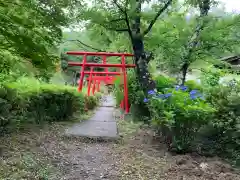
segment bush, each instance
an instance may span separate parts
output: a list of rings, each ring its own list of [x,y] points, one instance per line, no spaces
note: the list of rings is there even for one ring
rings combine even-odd
[[[206,70],[202,69],[201,82],[202,83],[204,87],[211,87],[219,85],[220,78],[222,77],[224,73],[220,70],[216,69],[208,69]]]
[[[44,121],[56,121],[67,120],[72,116],[74,112],[78,111],[83,112],[85,103],[84,96],[76,91],[75,88],[67,87],[61,87],[49,84],[45,84],[33,79],[21,78],[19,81],[3,85],[0,89],[0,102],[1,106],[0,111],[0,121],[1,131],[6,130],[7,127],[16,128],[23,124],[28,123],[40,123]]]
[[[204,154],[211,155],[218,155],[222,157],[230,159],[234,161],[234,163],[240,165],[240,105],[240,84],[230,84],[227,86],[223,86],[221,85],[215,86],[209,89],[206,97],[209,102],[214,106],[216,110],[214,116],[205,128],[203,128],[199,137],[199,151]]]
[[[214,111],[215,110],[204,101],[202,95],[196,90],[192,90],[189,94],[186,90],[186,87],[178,87],[175,89],[171,89],[165,90],[164,94],[162,93],[157,93],[153,91],[148,93],[152,96],[149,100],[145,98],[145,102],[147,102],[149,109],[151,113],[152,123],[155,128],[164,136],[167,143],[170,149],[179,152],[186,152],[191,150],[194,141],[200,128],[207,123],[211,116]]]
[[[98,102],[98,98],[95,96],[85,96],[85,107],[87,110],[91,110],[95,108],[97,106]]]
[[[168,77],[161,75],[159,76],[158,76],[154,78],[156,85],[157,91],[160,92],[164,92],[165,90],[165,89],[169,88],[173,88],[176,83],[177,83],[176,79]]]
[[[128,79],[128,96],[130,108],[131,113],[132,113],[133,120],[142,121],[143,121],[147,122],[149,115],[148,107],[147,107],[145,103],[143,103],[144,95],[143,91],[142,91],[138,82],[138,80],[135,74],[135,72],[130,70],[128,73],[127,77]],[[124,97],[123,90],[123,86],[120,78],[119,78],[115,80],[114,87],[114,91],[113,91],[115,96],[117,105],[121,105],[120,104]]]
[[[199,85],[196,81],[192,80],[189,80],[185,82],[185,86],[189,87],[188,88],[188,91],[195,90],[203,91],[203,90],[200,84]]]
[[[139,121],[143,121],[148,122],[149,113],[148,108],[144,102],[143,103],[144,95],[144,94],[140,87],[140,85],[134,71],[129,71],[127,76],[128,78],[128,97],[130,106],[130,110],[132,114],[133,119]],[[116,83],[115,81],[114,93],[116,98],[117,104],[120,104],[121,100],[124,98],[123,89],[120,79],[117,79]]]

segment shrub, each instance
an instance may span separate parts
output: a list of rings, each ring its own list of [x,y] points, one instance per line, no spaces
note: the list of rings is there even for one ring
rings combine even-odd
[[[85,108],[89,110],[92,110],[93,109],[97,106],[98,102],[98,98],[95,96],[85,96]]]
[[[128,74],[128,97],[130,106],[130,110],[132,114],[133,120],[142,121],[143,121],[146,123],[148,123],[149,117],[150,116],[148,108],[144,102],[143,101],[144,97],[144,93],[140,86],[139,82],[136,76],[134,71],[129,71]],[[118,84],[115,85],[115,92],[116,98],[118,101],[119,104],[124,97],[123,92],[123,87],[120,87],[119,89],[119,82],[118,80]]]
[[[44,121],[56,121],[67,120],[72,116],[74,112],[78,111],[83,112],[85,103],[83,95],[75,90],[75,88],[67,87],[68,86],[61,87],[49,84],[45,84],[33,79],[21,78],[19,81],[6,84],[0,88],[0,102],[1,106],[0,113],[0,124],[2,131],[9,127],[14,128],[26,123],[40,123]]]
[[[202,83],[204,87],[208,87],[217,86],[219,83],[221,76],[222,78],[223,72],[221,70],[213,69],[208,70],[208,69],[206,70],[202,69],[201,82]]]
[[[167,88],[173,88],[176,83],[176,79],[168,77],[161,75],[159,76],[158,76],[154,78],[156,85],[157,91],[160,92],[165,92],[163,91]]]
[[[207,124],[208,120],[210,119],[214,109],[210,106],[204,101],[202,96],[197,90],[193,90],[189,93],[186,91],[187,87],[176,87],[176,89],[171,89],[165,90],[164,94],[162,93],[157,93],[153,91],[148,92],[151,96],[149,100],[145,98],[145,102],[147,102],[149,109],[151,113],[152,123],[155,128],[164,136],[166,141],[168,144],[170,149],[179,152],[184,152],[188,151],[192,149],[192,145],[199,130],[203,125]]]
[[[218,155],[222,157],[230,159],[234,161],[234,163],[240,165],[240,105],[240,88],[239,84],[229,84],[228,86],[224,86],[220,85],[210,88],[207,93],[206,99],[214,106],[216,110],[213,117],[206,127],[203,128],[200,135],[199,140],[202,143],[199,143],[199,152],[209,155]]]
[[[124,97],[123,92],[123,88],[121,84],[121,82],[122,82],[120,77],[118,77],[114,82],[114,87],[113,92],[116,100],[116,104],[119,105]]]
[[[189,91],[193,90],[197,90],[202,91],[203,90],[200,84],[199,85],[196,81],[192,80],[189,80],[185,82],[185,86],[187,86]]]
[[[11,124],[12,121],[16,121],[18,119],[16,118],[17,114],[18,104],[20,105],[20,100],[19,103],[17,97],[16,99],[16,94],[13,90],[5,88],[6,87],[0,87],[0,132],[5,132],[5,127]]]

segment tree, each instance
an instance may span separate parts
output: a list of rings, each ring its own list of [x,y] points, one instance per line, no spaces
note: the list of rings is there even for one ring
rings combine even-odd
[[[165,14],[167,10],[173,2],[173,0],[167,0],[159,1],[152,5],[152,10],[155,11],[154,15],[149,14],[149,11],[145,11],[143,7],[147,2],[147,5],[149,1],[139,0],[123,0],[119,1],[115,0],[111,0],[110,2],[102,0],[98,0],[92,3],[90,8],[83,7],[87,9],[80,9],[80,14],[79,16],[80,20],[90,21],[89,26],[97,26],[104,27],[105,29],[120,33],[127,33],[130,41],[135,58],[135,62],[137,67],[137,73],[139,81],[145,93],[149,90],[155,89],[155,85],[148,70],[148,64],[151,58],[151,53],[147,52],[144,47],[144,39],[149,33],[156,22],[161,15]],[[146,20],[151,16],[150,21]]]
[[[183,73],[184,69],[184,77],[182,74],[182,81],[185,81],[186,72],[192,64],[193,68],[195,63],[202,65],[207,63],[212,64],[221,63],[217,60],[227,55],[230,55],[239,52],[239,39],[240,19],[239,21],[240,16],[236,14],[229,14],[225,12],[220,14],[217,8],[217,12],[213,11],[203,18],[205,22],[203,27],[199,33],[199,37],[194,36],[200,20],[199,15],[193,14],[189,16],[189,8],[181,12],[175,12],[171,14],[171,16],[166,17],[163,22],[158,21],[152,30],[151,38],[149,36],[146,42],[146,47],[155,54],[155,60],[160,68],[162,70],[166,69],[167,72],[171,72],[175,74]],[[199,42],[193,47],[191,47],[192,50],[187,60],[186,56],[190,51],[189,41],[192,39],[188,37],[195,37],[195,40]],[[187,64],[186,70],[182,67]]]
[[[35,1],[13,0],[0,0],[0,39],[1,37],[0,46],[0,51],[6,51],[10,53],[1,53],[7,55],[11,54],[15,57],[19,56],[19,62],[22,59],[29,61],[34,66],[45,74],[50,71],[54,68],[58,58],[56,51],[56,46],[60,41],[62,36],[62,32],[61,30],[62,26],[67,26],[70,21],[63,9],[67,9],[72,6],[72,1],[56,1],[58,0],[50,1],[45,1],[39,0]],[[10,59],[6,57],[5,59]]]

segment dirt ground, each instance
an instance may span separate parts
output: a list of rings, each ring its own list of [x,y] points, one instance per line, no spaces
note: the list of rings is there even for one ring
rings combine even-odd
[[[136,124],[124,121],[120,121],[119,128],[122,139],[116,142],[110,141],[109,142],[90,140],[78,138],[66,138],[63,134],[66,125],[60,124],[54,124],[40,129],[36,127],[17,134],[6,137],[0,139],[2,152],[0,154],[0,180],[57,180],[114,180],[194,180],[240,180],[240,174],[229,165],[222,162],[217,158],[208,158],[190,155],[178,155],[174,156],[168,153],[163,144],[156,142],[151,131],[146,128],[140,128],[140,124]]]

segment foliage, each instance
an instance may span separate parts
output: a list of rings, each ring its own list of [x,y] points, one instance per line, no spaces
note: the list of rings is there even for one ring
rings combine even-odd
[[[157,92],[158,91],[163,93],[164,92],[166,88],[173,88],[176,83],[176,79],[168,77],[161,75],[158,76],[154,78],[156,85]]]
[[[194,36],[194,28],[197,24],[199,20],[197,18],[195,14],[191,14],[189,9],[185,11],[181,12],[175,12],[170,14],[172,15],[165,17],[164,21],[157,22],[153,28],[150,36],[146,40],[146,45],[148,49],[154,52],[154,58],[157,62],[158,66],[161,70],[166,70],[171,73],[178,73],[182,72],[182,66],[185,61],[183,57],[185,52],[189,50],[187,44],[190,37]],[[202,64],[207,61],[212,64],[221,63],[216,61],[216,59],[229,55],[239,53],[239,37],[239,15],[227,13],[223,11],[219,14],[218,12],[213,10],[206,18],[207,23],[201,32],[198,41],[197,47],[193,51],[189,62],[191,66],[195,62],[199,62]]]
[[[144,44],[144,37],[149,33],[159,17],[164,14],[167,10],[175,1],[173,0],[167,0],[159,2],[153,4],[152,9],[152,13],[145,11],[143,7],[144,3],[147,3],[149,6],[149,2],[141,1],[135,0],[137,1],[117,1],[115,0],[110,3],[106,1],[92,1],[90,8],[80,8],[80,12],[79,17],[82,21],[88,22],[87,27],[103,28],[108,31],[112,31],[116,34],[117,33],[121,33],[121,35],[115,37],[121,37],[126,39],[126,43],[130,45],[131,49],[134,54],[134,57],[137,71],[136,71],[139,82],[141,86],[145,93],[147,89],[154,89],[155,85],[148,70],[148,63],[152,57],[151,54],[145,51]],[[126,33],[125,37],[122,33]],[[128,49],[123,47],[125,51]]]
[[[223,72],[219,70],[214,69],[210,69],[204,70],[203,68],[202,72],[201,81],[202,85],[206,87],[210,87],[217,86],[219,83],[220,79],[223,75]]]
[[[165,90],[165,94],[157,93],[153,91],[149,92],[150,99],[145,99],[145,102],[148,103],[149,110],[151,113],[152,123],[155,128],[162,133],[162,135],[167,139],[165,139],[168,144],[170,149],[179,152],[186,152],[191,150],[193,141],[194,141],[200,128],[205,124],[206,124],[211,117],[211,115],[214,111],[214,109],[204,101],[202,94],[195,90],[188,92],[186,86],[179,86],[174,89]]]
[[[83,95],[78,93],[76,90],[70,87],[61,87],[49,84],[42,83],[36,80],[27,78],[20,78],[18,81],[4,84],[0,89],[0,96],[1,108],[1,117],[1,131],[5,130],[8,128],[20,128],[23,124],[28,123],[41,123],[45,121],[57,121],[66,120],[70,118],[73,114],[73,113],[78,111],[83,112],[85,103]]]
[[[137,104],[141,105],[144,98],[144,94],[137,80],[137,78],[134,71],[130,71],[129,73],[128,71],[128,84],[129,98],[129,102],[132,104]]]
[[[119,77],[115,79],[114,84],[114,90],[113,90],[116,100],[116,104],[117,104],[119,105],[124,98],[124,94],[122,86],[122,82],[121,77]]]
[[[61,27],[68,25],[69,20],[63,9],[67,9],[74,3],[71,1],[45,1],[45,2],[37,0],[38,1],[10,0],[0,0],[0,36],[1,40],[0,45],[0,53],[3,53],[4,59],[1,58],[1,61],[7,61],[14,64],[17,60],[17,65],[23,64],[26,70],[30,64],[37,68],[40,71],[34,72],[39,76],[43,76],[45,77],[55,70],[55,65],[58,60],[58,56],[56,50],[56,45],[60,42],[62,35]],[[13,66],[11,70],[15,70]],[[25,74],[23,70],[21,71]]]
[[[201,85],[202,84],[199,84],[193,80],[189,80],[185,82],[185,84],[188,88],[189,91],[196,90],[202,91],[203,89]]]
[[[240,113],[239,111],[240,103],[239,105],[240,99],[240,86],[239,82],[233,81],[226,86],[221,85],[213,86],[208,92],[206,96],[206,100],[214,106],[216,110],[213,118],[209,122],[208,126],[202,129],[200,136],[199,151],[202,153],[209,155],[217,155],[221,156],[225,158],[231,159],[231,161],[238,165],[240,164],[240,142],[239,144],[240,136],[240,126],[239,128],[240,121],[239,117]]]
[[[97,95],[91,96],[86,96],[85,94],[85,107],[87,110],[91,110],[95,108],[98,104],[98,100],[99,101],[101,96]]]
[[[128,85],[128,97],[130,106],[130,110],[132,114],[134,120],[142,121],[146,121],[145,122],[149,119],[149,112],[147,107],[145,103],[143,102],[144,98],[144,94],[138,82],[134,71],[128,71],[127,77]],[[119,78],[115,80],[114,89],[114,93],[116,100],[117,104],[120,104],[124,97],[123,91],[123,87],[121,83],[121,78]]]

